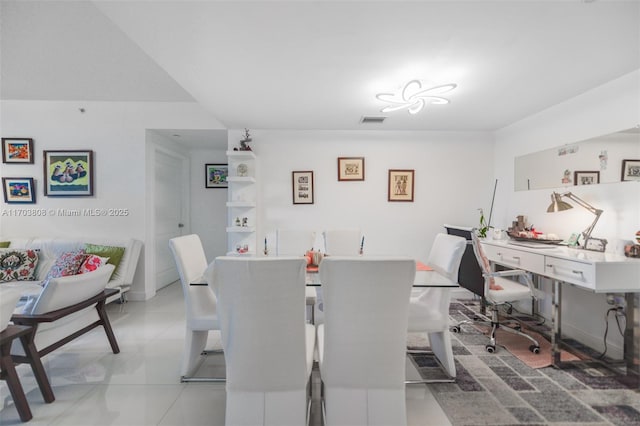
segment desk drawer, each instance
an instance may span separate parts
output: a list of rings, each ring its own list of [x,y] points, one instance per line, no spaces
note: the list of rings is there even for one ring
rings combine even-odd
[[[541,274],[545,271],[544,262],[544,257],[542,254],[530,253],[518,250],[503,247],[499,247],[487,244],[483,244],[483,248],[488,259],[493,262],[509,267],[517,269],[522,269],[534,273]]]
[[[545,275],[551,278],[570,283],[583,287],[595,290],[595,265],[592,264],[560,259],[548,256],[545,257]]]

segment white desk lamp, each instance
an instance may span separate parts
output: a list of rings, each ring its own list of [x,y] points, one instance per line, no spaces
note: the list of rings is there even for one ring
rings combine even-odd
[[[589,227],[582,232],[582,234],[584,241],[582,248],[595,251],[605,251],[607,240],[603,239],[591,238],[591,233],[603,211],[594,207],[578,197],[571,192],[560,194],[553,192],[551,196],[552,202],[547,209],[547,212],[556,212],[568,210],[573,208],[572,205],[562,200],[562,197],[566,197],[595,215],[595,219]]]

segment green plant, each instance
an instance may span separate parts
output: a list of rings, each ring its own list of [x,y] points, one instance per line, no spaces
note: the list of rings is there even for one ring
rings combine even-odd
[[[479,208],[480,216],[479,226],[477,232],[478,237],[483,238],[487,237],[487,232],[489,228],[489,227],[486,222],[482,208]]]

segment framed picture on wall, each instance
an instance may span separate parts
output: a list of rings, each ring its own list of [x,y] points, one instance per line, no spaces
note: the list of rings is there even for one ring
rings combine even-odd
[[[292,176],[293,204],[314,204],[313,171],[293,171]]]
[[[4,203],[29,204],[35,203],[35,198],[34,179],[29,177],[3,177],[2,179],[4,198]]]
[[[65,150],[55,151],[52,150],[48,151],[44,151],[44,195],[49,197],[56,196],[92,196],[94,192],[93,169],[93,151],[89,150]]]
[[[626,159],[622,161],[622,170],[621,181],[640,181],[640,159]]]
[[[596,184],[600,183],[600,171],[574,171],[574,185],[589,185]]]
[[[29,138],[2,138],[2,159],[3,163],[22,163],[33,164],[33,139]]]
[[[228,188],[228,164],[205,164],[205,188]]]
[[[365,165],[364,161],[364,157],[338,157],[338,181],[365,181],[365,171],[364,169]]]
[[[388,202],[414,202],[414,170],[407,170],[389,169],[388,186]]]

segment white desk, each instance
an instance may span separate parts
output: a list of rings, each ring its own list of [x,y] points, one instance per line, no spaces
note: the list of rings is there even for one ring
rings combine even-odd
[[[481,243],[490,262],[512,268],[521,269],[550,279],[552,283],[552,361],[555,366],[561,366],[559,346],[561,339],[561,310],[562,286],[568,284],[597,293],[625,293],[627,302],[626,313],[626,325],[624,337],[624,357],[628,372],[639,373],[639,364],[633,360],[637,357],[634,341],[634,326],[640,330],[635,301],[637,294],[640,290],[640,260],[609,253],[602,253],[557,246],[526,246],[506,241],[486,240]]]

